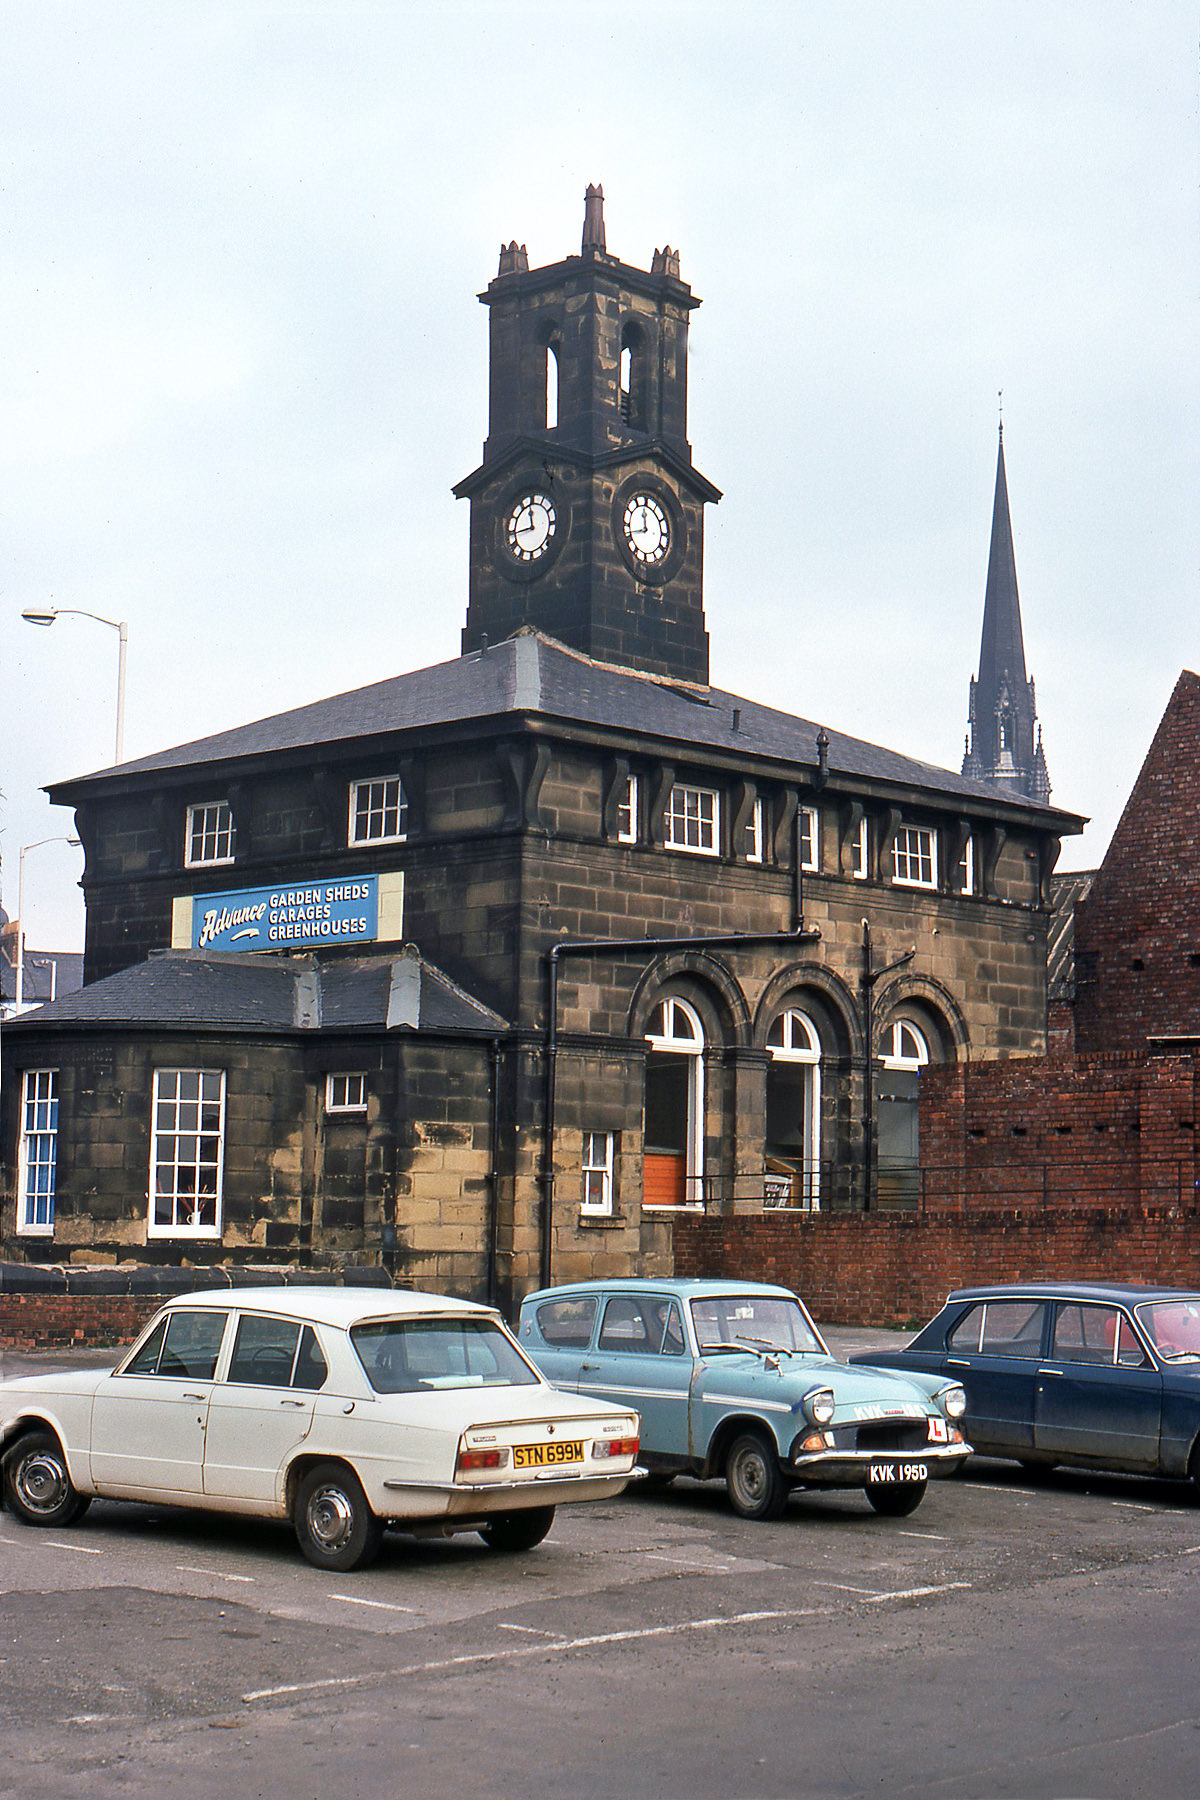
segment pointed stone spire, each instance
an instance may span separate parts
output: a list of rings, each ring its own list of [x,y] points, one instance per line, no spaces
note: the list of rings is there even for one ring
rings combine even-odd
[[[590,183],[585,192],[585,209],[582,239],[582,253],[606,254],[604,214],[604,198],[602,185]]]
[[[992,524],[978,677],[970,683],[968,744],[962,767],[963,775],[992,782],[1032,798],[1048,799],[1050,787],[1037,719],[1034,683],[1027,676],[1003,445],[1003,422],[1001,418]]]

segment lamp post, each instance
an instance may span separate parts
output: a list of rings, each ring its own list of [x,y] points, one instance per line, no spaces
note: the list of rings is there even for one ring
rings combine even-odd
[[[82,609],[50,607],[45,608],[27,608],[20,615],[25,621],[35,625],[49,627],[61,616],[83,616],[117,631],[119,635],[118,676],[115,747],[115,764],[123,762],[124,722],[128,628],[126,623],[111,620]]]
[[[45,844],[62,842],[76,847],[81,843],[78,838],[63,836],[52,836],[21,847],[19,854],[18,889],[17,952],[15,981],[14,1010],[19,1013],[23,1003],[24,967],[24,924],[25,914],[24,901],[25,859],[28,852]]]

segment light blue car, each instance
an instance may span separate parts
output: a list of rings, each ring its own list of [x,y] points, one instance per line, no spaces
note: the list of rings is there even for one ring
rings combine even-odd
[[[785,1288],[734,1281],[641,1279],[582,1283],[534,1292],[522,1304],[517,1334],[522,1347],[554,1385],[638,1409],[642,1420],[640,1457],[655,1484],[664,1486],[678,1474],[725,1479],[732,1508],[747,1519],[780,1517],[792,1488],[861,1488],[877,1513],[905,1517],[919,1505],[929,1479],[955,1474],[972,1451],[959,1426],[967,1402],[960,1383],[942,1377],[845,1366],[834,1359],[800,1299]]]

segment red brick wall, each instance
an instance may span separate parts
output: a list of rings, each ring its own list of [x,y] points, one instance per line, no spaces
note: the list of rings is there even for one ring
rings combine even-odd
[[[920,1080],[922,1200],[925,1207],[1098,1202],[1102,1204],[1192,1205],[1196,1194],[1200,1061],[1194,1053],[1153,1056],[1123,1050],[1075,1058],[1056,1040],[1052,1057],[929,1067]]]
[[[92,1296],[62,1294],[5,1294],[0,1294],[0,1349],[31,1350],[125,1344],[132,1342],[147,1319],[158,1309],[166,1297]]]
[[[1098,1279],[1200,1287],[1200,1208],[1058,1207],[951,1213],[797,1215],[777,1212],[674,1221],[675,1274],[770,1281],[799,1291],[816,1318],[828,1324],[910,1326],[932,1317],[951,1288],[967,1284],[1034,1279]]]
[[[1200,875],[1196,823],[1200,813],[1200,678],[1185,670],[1180,676],[1091,890],[1077,906],[1075,922],[1077,1042],[1081,1052],[1141,1046],[1149,1034],[1195,1033],[1200,1023]]]

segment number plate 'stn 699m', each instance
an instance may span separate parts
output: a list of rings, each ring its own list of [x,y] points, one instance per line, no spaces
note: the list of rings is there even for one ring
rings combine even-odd
[[[922,1463],[894,1464],[870,1464],[868,1472],[868,1481],[873,1484],[898,1483],[909,1483],[928,1480],[928,1466]]]
[[[513,1454],[514,1467],[518,1469],[551,1466],[580,1462],[584,1459],[584,1446],[582,1441],[574,1440],[515,1446]]]

